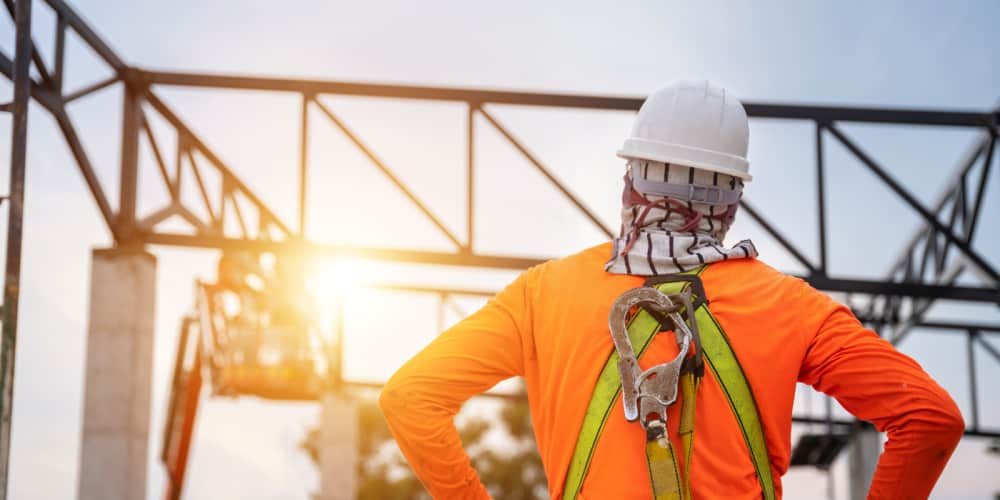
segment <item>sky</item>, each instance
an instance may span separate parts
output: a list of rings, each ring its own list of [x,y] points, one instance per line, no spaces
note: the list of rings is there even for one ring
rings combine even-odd
[[[677,78],[708,78],[748,101],[986,111],[1000,103],[1000,44],[995,30],[1000,4],[983,0],[947,4],[928,2],[607,2],[321,2],[93,0],[71,3],[126,63],[152,69],[502,89],[642,96]],[[73,498],[77,482],[91,249],[109,246],[110,238],[51,118],[37,105],[31,108],[13,438],[11,499]],[[296,444],[317,417],[317,405],[211,399],[200,416],[186,498],[304,498],[318,486],[316,472]],[[297,95],[163,88],[156,90],[287,223],[296,221],[299,103]],[[311,115],[308,237],[316,241],[443,250],[453,248],[315,111]],[[347,122],[456,234],[464,235],[464,106],[448,103],[327,97],[322,101]],[[485,253],[557,257],[603,241],[604,236],[571,208],[500,136],[479,120],[475,248]],[[488,108],[610,227],[616,227],[622,162],[613,155],[629,128],[631,114],[493,106]],[[881,277],[917,224],[917,218],[840,147],[827,141],[831,273],[841,276]],[[810,124],[753,119],[749,155],[754,178],[746,196],[812,257],[817,256]],[[436,306],[433,297],[358,292],[346,303],[347,377],[381,381],[437,333]],[[158,263],[154,378],[148,497],[161,496],[164,476],[157,455],[179,320],[192,307],[194,279],[212,279],[218,253],[153,247]],[[930,205],[975,134],[959,130],[845,124],[842,128],[923,202]],[[115,86],[71,105],[70,112],[110,199],[117,200],[121,91]],[[934,498],[992,498],[1000,479],[978,471],[1000,468],[1000,459],[985,456],[985,441],[965,439],[935,490]],[[920,331],[903,346],[969,411],[963,344],[958,337]],[[515,276],[513,272],[357,263],[365,278],[496,290]],[[1000,267],[1000,237],[990,231],[1000,213],[1000,174],[990,178],[976,249]],[[111,73],[72,36],[67,51],[67,89],[79,88]],[[752,237],[766,262],[793,273],[802,269],[745,217],[731,230],[730,240]],[[791,472],[784,478],[788,498],[813,498],[825,494],[824,475],[809,470]],[[145,149],[142,153],[140,213],[149,213],[166,200]],[[34,32],[44,55],[51,58],[54,17],[46,6],[36,1]],[[974,317],[981,322],[1000,319],[995,306],[936,306],[935,317]],[[1000,404],[981,386],[980,421],[1000,428]],[[412,320],[404,333],[376,323],[386,303]],[[997,380],[1000,367],[979,350],[979,380]],[[0,49],[12,55],[13,24],[0,20]],[[846,498],[844,459],[835,466],[838,498]],[[798,408],[822,406],[803,389]],[[163,122],[154,119],[153,128],[170,144]],[[1,115],[0,133],[10,135],[10,117]],[[0,98],[9,99],[10,84],[0,81]],[[9,141],[0,141],[0,158],[9,158]],[[477,301],[464,298],[463,309],[473,310]],[[7,185],[7,169],[0,169],[0,186]]]

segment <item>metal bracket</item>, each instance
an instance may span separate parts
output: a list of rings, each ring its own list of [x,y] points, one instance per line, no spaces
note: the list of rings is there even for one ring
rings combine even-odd
[[[625,416],[628,421],[639,420],[645,429],[649,423],[648,416],[655,413],[662,421],[666,422],[666,408],[675,402],[677,397],[677,387],[682,365],[688,353],[694,335],[679,313],[681,306],[675,304],[671,297],[653,288],[644,287],[630,290],[621,295],[612,306],[609,315],[609,326],[619,359],[618,365],[622,386],[622,394]],[[675,324],[674,333],[679,349],[677,356],[672,360],[641,371],[628,333],[627,322],[630,310],[639,304],[648,307],[670,318]],[[689,305],[690,297],[684,298],[682,294],[674,297]]]

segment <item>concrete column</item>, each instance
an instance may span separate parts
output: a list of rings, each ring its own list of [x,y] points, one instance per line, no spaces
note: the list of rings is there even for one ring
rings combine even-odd
[[[864,427],[855,431],[849,452],[849,484],[851,500],[865,500],[882,450],[882,441],[881,434],[870,425],[865,425]]]
[[[321,398],[322,405],[319,450],[320,476],[320,491],[319,500],[355,500],[358,486],[359,438],[359,416],[357,403],[345,396],[327,392]]]
[[[155,257],[141,249],[99,249],[92,252],[91,285],[87,345],[82,438],[78,490],[78,498],[82,500],[133,500],[146,498],[146,479],[150,418],[151,379],[152,375],[156,262]]]

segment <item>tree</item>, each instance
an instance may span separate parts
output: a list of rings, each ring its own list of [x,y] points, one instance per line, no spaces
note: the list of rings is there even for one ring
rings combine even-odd
[[[461,440],[482,480],[494,498],[516,500],[531,500],[548,498],[546,477],[535,444],[527,400],[520,397],[503,402],[497,411],[460,418],[459,432]],[[407,464],[395,444],[375,399],[369,396],[359,400],[360,436],[359,490],[357,498],[361,500],[404,499],[426,499],[430,498]],[[309,455],[314,463],[318,463],[319,428],[308,429],[300,445]]]

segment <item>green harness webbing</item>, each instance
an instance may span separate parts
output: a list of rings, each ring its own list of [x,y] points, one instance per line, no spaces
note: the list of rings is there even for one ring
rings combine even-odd
[[[700,337],[702,355],[727,398],[745,441],[765,500],[775,500],[775,488],[766,444],[758,409],[748,382],[725,334],[704,301],[700,301],[701,305],[696,307],[694,315]],[[573,500],[578,496],[591,461],[598,440],[621,389],[621,382],[617,366],[619,355],[613,350],[599,377],[584,417],[568,472],[563,493],[563,500]],[[654,497],[658,500],[671,498],[690,499],[690,474],[681,481],[673,450],[664,436],[665,446],[655,446],[658,440],[648,440],[646,448]],[[683,399],[679,429],[685,450],[687,469],[690,470],[694,425],[694,396],[697,390],[699,378],[686,373],[678,380]],[[641,307],[628,324],[628,334],[636,354],[640,358],[661,328],[660,323]],[[655,287],[667,295],[680,293],[689,285],[690,281],[669,281]],[[682,274],[698,277],[705,266]]]
[[[652,426],[653,432],[647,431],[647,442],[645,448],[648,469],[654,500],[682,500],[691,498],[690,487],[690,474],[685,474],[682,482],[680,469],[677,464],[676,455],[666,433],[666,426],[664,421],[661,425]],[[678,428],[685,454],[685,464],[690,464],[693,447],[695,396],[701,378],[689,372],[681,375],[678,380],[682,397],[680,423]]]

